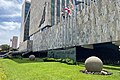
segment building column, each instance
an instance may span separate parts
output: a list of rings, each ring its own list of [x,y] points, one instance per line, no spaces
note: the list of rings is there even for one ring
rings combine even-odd
[[[55,21],[56,22],[54,22],[56,26],[57,22],[57,0],[55,0],[55,9],[54,7],[55,11],[54,13]]]
[[[62,0],[60,0],[60,23],[62,20]]]

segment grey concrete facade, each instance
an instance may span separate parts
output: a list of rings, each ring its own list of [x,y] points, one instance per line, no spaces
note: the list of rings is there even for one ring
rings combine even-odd
[[[55,49],[64,48],[68,47],[84,45],[100,43],[116,41],[120,40],[120,35],[119,37],[120,31],[120,1],[118,0],[95,0],[95,2],[91,0],[90,1],[90,6],[86,6],[86,4],[83,9],[79,11],[72,10],[72,16],[64,19],[63,20],[61,15],[61,18],[60,23],[54,25],[54,26],[47,28],[42,31],[40,29],[38,26],[39,26],[43,11],[45,2],[48,2],[48,4],[51,4],[51,0],[32,0],[31,5],[31,10],[30,29],[30,34],[32,38],[33,36],[33,51],[38,51]],[[48,14],[50,14],[49,10],[51,10],[51,9],[50,5],[49,5],[47,14],[49,15],[48,18],[47,22],[50,22],[51,16]],[[44,25],[48,25],[46,24],[44,23]]]
[[[28,40],[29,40],[29,31],[30,17],[30,5],[31,3],[30,2],[25,0],[22,6],[22,20],[21,24],[20,37],[20,44],[25,41]]]
[[[25,0],[22,6],[22,20],[21,25],[20,38],[19,51],[31,51],[32,49],[32,41],[30,39],[29,33],[30,19],[30,5],[31,5],[30,1]]]
[[[30,21],[30,30],[29,31],[30,35],[29,33],[30,36],[34,34],[38,31],[41,30],[39,29],[47,25],[51,25],[51,3],[50,5],[51,1],[52,0],[32,0],[31,3],[31,10],[30,14],[31,12]],[[41,19],[42,21],[42,16],[45,14],[46,15],[45,20],[45,22],[40,26],[39,27],[40,24]],[[45,13],[44,14],[44,9],[46,3]]]
[[[19,51],[22,52],[31,52],[32,51],[33,41],[31,40],[27,40],[23,42],[22,42],[19,47]]]
[[[48,57],[53,58],[57,58],[60,59],[58,58],[64,59],[68,58],[74,60],[75,63],[76,61],[76,48],[67,48],[69,49],[61,50],[52,50],[48,51]]]

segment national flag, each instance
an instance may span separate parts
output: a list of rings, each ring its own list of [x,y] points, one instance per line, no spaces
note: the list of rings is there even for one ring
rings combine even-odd
[[[71,15],[71,9],[67,7],[63,10],[65,10],[65,12],[67,12],[70,17]]]

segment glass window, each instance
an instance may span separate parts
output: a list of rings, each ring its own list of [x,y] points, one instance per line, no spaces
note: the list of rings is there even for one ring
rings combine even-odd
[[[25,5],[29,10],[30,4],[30,3],[26,3]]]
[[[55,0],[51,0],[51,24],[53,27],[54,23],[55,20],[53,19],[55,18],[54,13],[55,15],[54,11],[55,13],[54,7],[55,9]]]
[[[57,0],[57,23],[61,22],[60,21],[60,0]]]
[[[66,0],[66,5],[68,8],[69,4],[69,0]]]
[[[65,0],[62,0],[62,7],[64,10],[65,6]]]

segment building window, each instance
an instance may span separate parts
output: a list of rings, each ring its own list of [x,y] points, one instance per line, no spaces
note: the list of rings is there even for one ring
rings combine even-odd
[[[61,22],[60,21],[60,0],[57,0],[57,23]]]
[[[66,8],[65,7],[65,0],[62,0],[62,9]]]
[[[24,20],[25,22],[28,12],[30,7],[30,3],[26,3],[25,6],[25,13],[24,18],[25,16]],[[29,15],[28,14],[28,16],[29,16]]]
[[[55,0],[51,0],[51,24],[53,27],[55,19],[54,13],[55,15]]]
[[[70,6],[69,5],[69,0],[66,0],[66,7]]]

